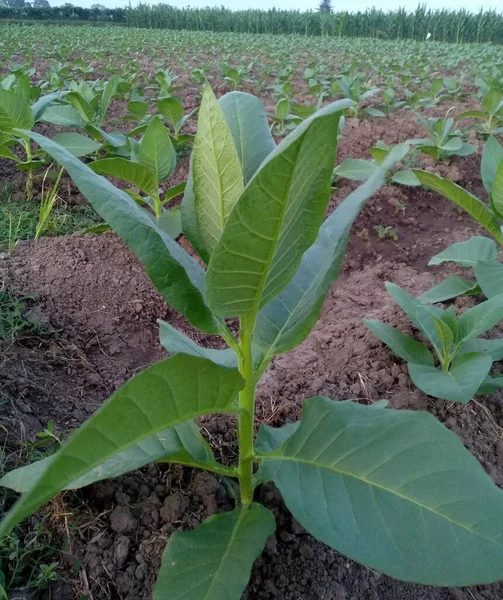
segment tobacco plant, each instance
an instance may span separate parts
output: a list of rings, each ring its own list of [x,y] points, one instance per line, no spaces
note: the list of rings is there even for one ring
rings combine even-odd
[[[315,537],[353,559],[400,579],[435,585],[466,585],[491,582],[503,577],[500,526],[503,520],[503,494],[455,436],[427,413],[388,409],[380,402],[368,407],[354,402],[337,402],[320,396],[306,400],[301,422],[277,428],[261,425],[255,438],[255,388],[274,356],[289,351],[305,339],[317,321],[327,289],[337,277],[352,224],[366,201],[382,184],[386,164],[341,203],[333,214],[323,221],[329,199],[339,120],[352,101],[334,102],[305,121],[275,147],[260,100],[238,91],[227,95],[217,102],[209,86],[205,88],[182,213],[184,231],[202,260],[196,260],[145,215],[131,197],[102,178],[55,143],[33,132],[29,135],[70,173],[81,192],[141,259],[152,280],[169,304],[207,335],[220,335],[229,347],[223,350],[204,349],[167,323],[161,323],[161,341],[172,356],[154,364],[128,381],[52,457],[8,474],[1,482],[25,493],[1,524],[4,534],[63,489],[73,489],[138,468],[151,461],[171,462],[204,469],[239,483],[233,511],[211,517],[193,531],[174,533],[165,548],[153,599],[239,600],[247,583],[252,565],[276,527],[273,513],[255,500],[256,487],[274,481],[294,517]],[[194,419],[214,412],[236,416],[239,453],[236,465],[220,464],[201,435]],[[238,334],[234,336],[225,319],[238,319]]]

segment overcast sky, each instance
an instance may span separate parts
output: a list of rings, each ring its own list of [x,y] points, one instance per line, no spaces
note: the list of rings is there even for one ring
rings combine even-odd
[[[258,8],[265,9],[274,7],[284,9],[315,10],[319,3],[315,0],[189,0],[168,0],[170,5],[183,7],[189,5],[195,7],[218,6],[224,5],[229,8],[236,9]],[[482,8],[487,9],[500,7],[501,0],[428,0],[424,2],[429,9],[444,8],[456,10],[462,8],[477,12]],[[352,0],[350,4],[351,11],[366,10],[374,5],[384,10],[392,10],[402,7],[414,11],[418,4],[418,0]],[[100,3],[108,7],[127,6],[129,0],[49,0],[50,4],[55,6],[63,4],[68,1],[76,5],[88,7],[95,3]],[[344,9],[348,9],[348,3],[340,4],[337,0],[333,0],[332,4],[336,10],[338,6]],[[135,5],[137,1],[133,0],[131,4]]]

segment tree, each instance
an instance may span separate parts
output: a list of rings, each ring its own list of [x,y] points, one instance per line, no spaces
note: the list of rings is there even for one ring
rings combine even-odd
[[[33,0],[33,7],[38,8],[50,8],[50,4],[49,4],[48,0]]]
[[[321,0],[318,8],[318,12],[327,13],[331,13],[333,12],[331,0]]]
[[[0,6],[4,6],[10,8],[23,8],[25,5],[25,0],[0,0]]]
[[[106,11],[106,7],[104,5],[100,4],[93,4],[91,7],[92,10]]]

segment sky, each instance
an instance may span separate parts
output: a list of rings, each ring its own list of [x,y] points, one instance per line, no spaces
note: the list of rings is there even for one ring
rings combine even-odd
[[[249,8],[260,9],[267,9],[275,7],[281,9],[315,10],[319,3],[315,0],[192,0],[168,0],[169,5],[183,7],[189,5],[193,7],[220,6],[225,6],[232,9],[245,9]],[[332,0],[335,11],[339,7],[344,10],[363,11],[374,6],[386,10],[394,10],[401,7],[414,11],[418,4],[419,0],[352,0],[349,8],[346,2],[340,3],[336,0]],[[444,8],[455,10],[462,8],[477,12],[482,8],[487,9],[497,8],[502,0],[422,0],[427,7],[433,9],[440,9]],[[96,2],[109,7],[121,7],[129,5],[129,0],[48,0],[53,7],[69,1],[77,6],[89,7]],[[132,0],[133,5],[137,2]]]

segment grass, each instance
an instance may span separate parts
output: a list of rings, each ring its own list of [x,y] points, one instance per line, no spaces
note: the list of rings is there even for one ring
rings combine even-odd
[[[0,252],[11,253],[18,241],[34,239],[39,218],[40,202],[36,200],[30,201],[19,201],[14,199],[12,186],[8,184],[0,184]],[[84,230],[102,221],[89,204],[78,205],[70,205],[60,204],[55,206],[47,220],[42,236],[55,236],[68,234]]]
[[[26,300],[32,300],[33,298],[26,296],[16,296],[10,289],[0,291],[0,342],[7,342],[12,343],[16,340],[27,335],[43,336],[47,333],[42,325],[29,317],[26,310]]]

